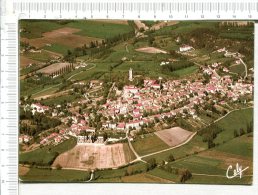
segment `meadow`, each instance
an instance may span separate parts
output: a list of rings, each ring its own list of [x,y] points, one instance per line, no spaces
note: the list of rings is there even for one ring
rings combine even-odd
[[[61,143],[56,146],[47,146],[37,149],[33,151],[29,152],[20,153],[19,157],[19,161],[20,163],[29,164],[35,164],[45,166],[50,166],[57,156],[62,153],[72,148],[77,144],[77,140],[76,139],[71,137],[71,138]]]
[[[90,173],[86,171],[72,170],[68,170],[60,169],[62,170],[50,169],[44,169],[34,168],[30,168],[27,174],[20,176],[20,178],[22,181],[23,182],[32,182],[30,181],[37,182],[56,182],[54,183],[61,182],[80,182],[89,180],[90,176]]]
[[[140,138],[140,137],[135,140],[132,144],[134,148],[139,155],[144,155],[158,151],[169,148],[170,147],[157,136],[158,135],[152,134],[146,134],[148,135],[144,135],[144,138]]]

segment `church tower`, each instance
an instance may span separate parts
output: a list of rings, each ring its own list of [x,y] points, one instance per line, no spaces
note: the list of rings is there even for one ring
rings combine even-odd
[[[129,70],[129,81],[132,81],[133,79],[133,71],[131,67]]]

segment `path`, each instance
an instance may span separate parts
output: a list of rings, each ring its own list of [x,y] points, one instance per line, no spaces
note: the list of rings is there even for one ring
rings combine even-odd
[[[109,98],[110,94],[112,91],[115,85],[115,83],[114,81],[111,87],[110,86],[109,92],[107,98],[108,100]]]
[[[94,170],[91,170],[91,172],[90,179],[84,182],[88,182],[87,183],[93,180],[94,176]]]

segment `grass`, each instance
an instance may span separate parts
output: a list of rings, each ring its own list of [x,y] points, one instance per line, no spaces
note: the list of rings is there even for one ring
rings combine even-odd
[[[172,72],[171,74],[175,76],[180,76],[178,77],[188,75],[194,73],[198,70],[198,67],[196,66],[191,66],[189,67],[177,70]]]
[[[156,31],[154,34],[156,35],[160,35],[169,34],[172,32],[176,34],[187,33],[192,31],[198,28],[204,28],[215,29],[215,28],[218,23],[219,22],[207,22],[187,21],[188,22],[184,21],[185,22],[180,22],[177,24],[170,26],[168,26]]]
[[[174,162],[170,163],[171,166],[178,168],[187,168],[192,173],[204,174],[219,175],[224,175],[226,171],[218,166],[221,162],[220,160],[216,159],[207,158],[194,155]]]
[[[244,65],[240,64],[238,65],[237,65],[229,67],[229,71],[232,72],[236,73],[242,76],[243,76],[245,72],[245,69]]]
[[[165,149],[167,149],[169,146],[154,134],[147,134],[149,135],[145,135],[144,138],[137,138],[132,144],[134,148],[139,155],[144,155],[159,151]]]
[[[207,176],[205,176],[193,175],[191,179],[186,181],[186,183],[193,184],[214,184],[231,185],[235,185],[240,184],[238,185],[248,184],[246,185],[251,184],[252,180],[252,177],[246,176],[245,176],[240,179],[238,178],[240,177],[232,178],[234,179],[229,179],[225,177]]]
[[[44,46],[43,49],[54,52],[62,54],[63,56],[66,55],[68,50],[72,51],[74,48],[66,46],[61,44],[56,43],[52,43],[54,44],[51,44],[51,46]]]
[[[148,172],[148,174],[153,175],[157,177],[158,177],[168,180],[175,182],[179,181],[178,180],[178,175],[173,174],[159,168],[156,168]]]
[[[46,62],[50,60],[52,58],[50,54],[47,52],[43,50],[42,49],[41,53],[27,53],[25,56],[33,60],[39,61],[42,62]]]
[[[54,146],[46,146],[42,148],[38,149],[35,150],[30,152],[22,153],[19,156],[19,161],[22,163],[36,164],[45,165],[51,165],[53,161],[54,161],[58,154],[60,154],[72,148],[76,145],[77,142],[76,139],[71,137],[70,139],[65,141],[58,145],[53,147]]]
[[[171,154],[177,159],[182,158],[195,153],[195,152],[199,152],[204,150],[207,149],[207,144],[202,142],[202,138],[200,136],[196,135],[197,136],[193,137],[191,141],[184,145],[180,147],[174,149],[150,156],[143,159],[143,160],[147,160],[154,157],[159,164],[162,160],[167,160],[168,156]]]
[[[64,102],[72,102],[78,98],[74,95],[66,95],[64,96],[60,96],[52,98],[42,100],[43,104],[48,105],[53,105],[62,104]]]
[[[246,157],[253,157],[253,136],[249,134],[250,135],[244,135],[236,138],[224,144],[217,147],[216,146],[216,150],[229,153]]]
[[[232,112],[224,118],[218,121],[216,124],[220,127],[224,129],[224,131],[219,134],[218,133],[217,139],[216,137],[214,141],[217,145],[217,143],[222,144],[220,143],[226,142],[234,138],[234,130],[237,130],[239,133],[239,129],[242,128],[246,131],[247,124],[251,122],[253,118],[253,108],[246,108],[248,109],[243,109],[234,111]]]
[[[97,181],[97,182],[103,180],[103,179],[105,180],[117,178],[125,176],[125,174],[126,170],[130,167],[131,170],[135,171],[137,170],[143,172],[146,170],[146,166],[145,163],[141,162],[139,162],[129,166],[117,169],[109,169],[96,171],[94,174],[95,174],[95,178],[94,182]]]
[[[24,182],[72,182],[85,181],[89,179],[90,177],[90,173],[86,171],[72,170],[62,170],[64,169],[58,170],[41,169],[35,168],[30,168],[29,172],[25,175],[20,177],[23,181]]]
[[[93,37],[104,39],[111,38],[115,36],[116,36],[133,31],[132,27],[128,25],[111,23],[98,21],[94,21],[76,20],[78,21],[74,21],[66,25],[69,27],[81,29],[81,31],[74,34]]]
[[[32,95],[32,98],[34,98],[42,96],[49,95],[54,93],[59,89],[57,85],[57,87],[53,87],[45,90],[44,89],[41,89],[45,91],[43,91],[38,93],[34,95]],[[46,88],[48,88],[47,86]]]
[[[24,29],[28,32],[21,32],[21,37],[24,37],[30,39],[38,38],[42,37],[42,34],[50,31],[55,30],[62,27],[63,26],[56,21],[46,20],[21,20],[19,24],[21,29],[22,28]]]

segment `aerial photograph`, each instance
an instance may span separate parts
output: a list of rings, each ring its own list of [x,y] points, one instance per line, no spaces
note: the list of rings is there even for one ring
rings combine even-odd
[[[206,184],[253,185],[253,116],[254,94],[254,23],[245,21],[184,21],[96,20],[19,20],[19,91],[19,181],[26,183],[113,183]]]

